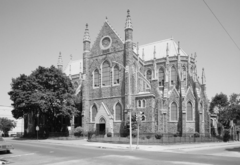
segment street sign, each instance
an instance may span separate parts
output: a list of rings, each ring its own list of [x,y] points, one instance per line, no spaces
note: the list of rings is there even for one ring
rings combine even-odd
[[[39,126],[36,126],[36,131],[39,131]]]

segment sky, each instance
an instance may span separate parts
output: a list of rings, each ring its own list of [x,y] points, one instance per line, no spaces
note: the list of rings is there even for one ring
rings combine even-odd
[[[62,52],[64,67],[69,62],[71,53],[74,60],[82,58],[83,42],[83,36],[85,28],[85,24],[88,23],[90,32],[91,42],[93,44],[104,23],[106,16],[112,26],[124,40],[124,29],[127,12],[129,8],[133,26],[133,40],[141,45],[173,37],[176,42],[180,41],[181,48],[188,54],[197,52],[197,62],[198,76],[201,77],[202,68],[205,69],[207,93],[209,100],[218,93],[222,93],[229,95],[233,93],[240,93],[240,18],[240,0],[204,0],[208,5],[235,42],[236,46],[207,7],[203,0],[94,0],[0,0],[0,105],[11,105],[12,102],[7,94],[11,89],[11,85],[12,78],[16,78],[22,74],[28,75],[39,66],[49,67],[57,64],[59,52]]]

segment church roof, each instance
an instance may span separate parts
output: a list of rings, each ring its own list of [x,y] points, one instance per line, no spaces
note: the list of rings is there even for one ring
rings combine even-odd
[[[176,42],[171,38],[169,39],[163,40],[139,46],[139,57],[145,61],[151,60],[154,59],[154,48],[155,46],[156,55],[156,59],[157,59],[161,58],[166,57],[167,53],[166,54],[167,45],[168,43],[168,52],[169,56],[177,56],[178,52],[178,46]],[[188,56],[186,52],[184,52],[180,47],[180,55],[183,56]],[[134,48],[134,51],[137,52],[136,48]],[[144,58],[143,56],[144,53]]]
[[[81,73],[83,69],[82,60],[80,59],[78,60],[70,61],[67,65],[65,69],[64,68],[64,72],[68,77],[71,73],[71,75],[75,75],[80,73],[80,71]]]

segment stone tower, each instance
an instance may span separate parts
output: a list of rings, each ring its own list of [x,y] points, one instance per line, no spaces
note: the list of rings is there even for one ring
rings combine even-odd
[[[89,72],[88,61],[90,53],[90,42],[91,44],[90,38],[88,26],[88,24],[86,24],[86,27],[83,39],[83,88],[83,92],[82,109],[83,109],[82,114],[82,127],[87,130],[88,130],[88,124],[86,124],[89,119],[89,117],[86,111],[89,109],[89,99],[88,78],[86,77],[90,76]]]

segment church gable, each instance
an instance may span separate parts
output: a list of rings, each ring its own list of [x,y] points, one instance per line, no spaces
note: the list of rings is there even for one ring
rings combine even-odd
[[[179,94],[175,87],[171,90],[170,96],[169,94],[170,98],[169,96],[170,100],[176,100],[174,99],[179,98]]]
[[[116,33],[108,22],[109,21],[105,21],[105,22],[100,32],[93,45],[91,50],[92,56],[108,53],[113,52],[124,49],[124,45],[123,42],[117,33]]]
[[[194,100],[195,98],[192,90],[191,87],[189,87],[186,93],[186,100]]]

